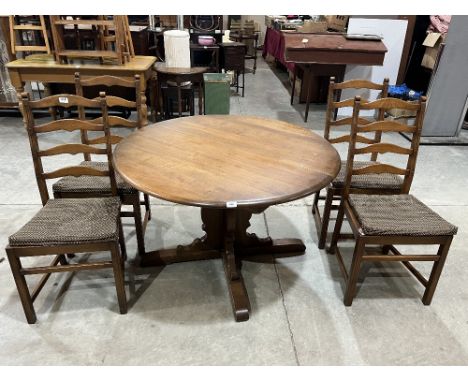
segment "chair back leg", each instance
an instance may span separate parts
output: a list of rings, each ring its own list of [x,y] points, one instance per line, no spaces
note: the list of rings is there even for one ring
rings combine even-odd
[[[140,194],[138,191],[133,202],[134,217],[136,234],[139,255],[142,256],[145,254],[144,233],[143,224],[140,206]]]
[[[318,245],[318,249],[324,249],[325,247],[328,230],[330,217],[333,203],[334,194],[331,188],[327,188],[326,192],[326,196],[323,214],[322,215],[322,219],[320,229],[320,233]]]

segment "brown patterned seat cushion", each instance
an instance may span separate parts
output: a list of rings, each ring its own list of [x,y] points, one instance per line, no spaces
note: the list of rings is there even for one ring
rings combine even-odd
[[[59,245],[78,244],[118,240],[118,219],[120,211],[120,197],[105,197],[103,198],[74,198],[50,199],[47,203],[30,221],[14,234],[9,237],[9,246],[40,246]]]
[[[382,195],[350,194],[349,201],[362,227],[363,232],[367,235],[397,235],[420,236],[453,235],[457,233],[457,227],[449,223],[423,203],[413,196],[405,194],[393,195]]]
[[[393,189],[397,190],[401,188],[403,183],[403,177],[394,174],[386,173],[376,174],[353,175],[351,185],[352,188],[362,188]],[[343,188],[344,186],[347,162],[342,160],[340,172],[332,182],[333,187],[338,188]],[[363,161],[354,161],[354,168],[361,168],[369,165],[378,163],[379,162]]]
[[[107,194],[111,194],[110,177],[91,176],[81,176],[77,177],[67,176],[54,183],[52,187],[54,192],[69,193],[86,193]],[[117,186],[119,194],[129,194],[138,192],[137,190],[125,182],[117,172],[115,172]],[[92,167],[101,170],[108,170],[107,162],[84,161],[80,163],[81,166],[88,167]]]

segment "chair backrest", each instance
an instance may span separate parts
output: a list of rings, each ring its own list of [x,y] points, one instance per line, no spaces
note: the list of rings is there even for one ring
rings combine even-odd
[[[350,126],[352,121],[352,117],[336,118],[338,109],[346,107],[353,107],[354,99],[349,99],[338,101],[336,101],[338,95],[341,95],[341,91],[345,89],[354,89],[381,90],[381,98],[384,98],[388,96],[389,79],[385,78],[382,84],[375,83],[370,81],[357,79],[346,81],[339,83],[335,83],[335,77],[331,77],[328,91],[326,117],[325,125],[324,138],[328,140],[331,144],[350,142],[350,137],[349,132],[334,138],[330,138],[330,131],[333,126]],[[377,131],[373,139],[362,136],[356,138],[364,143],[378,142],[382,133]],[[372,122],[372,119],[360,117],[360,123],[364,124]],[[376,120],[384,120],[384,112],[382,111],[377,115]],[[377,158],[377,154],[372,154],[370,159],[374,162]]]
[[[110,115],[108,117],[109,125],[111,129],[111,135],[112,143],[115,144],[121,141],[123,137],[115,133],[117,128],[140,128],[148,124],[147,117],[146,96],[141,91],[140,75],[135,75],[133,80],[129,80],[109,75],[94,77],[86,79],[81,78],[79,72],[75,72],[75,90],[77,95],[84,96],[84,87],[104,87],[108,88],[114,86],[128,88],[133,88],[135,91],[135,101],[128,100],[124,98],[116,96],[108,95],[106,97],[108,107],[122,107],[136,110],[137,116],[135,121],[129,120],[118,116]],[[89,139],[85,130],[82,134],[82,139],[83,143],[102,143],[97,140]],[[85,119],[84,108],[78,108],[79,115],[81,119]],[[92,120],[93,122],[102,123],[101,117]],[[84,154],[85,160],[91,159],[89,154]]]
[[[27,130],[30,143],[36,178],[42,202],[44,206],[49,199],[49,194],[46,181],[50,179],[60,178],[66,176],[101,176],[110,178],[112,195],[117,197],[117,189],[112,158],[112,148],[110,132],[108,122],[107,106],[105,93],[101,92],[98,98],[92,100],[80,96],[64,94],[50,96],[36,101],[31,101],[28,93],[21,93],[21,109]],[[107,155],[108,165],[108,170],[98,170],[93,168],[81,166],[72,166],[64,167],[45,173],[43,165],[43,157],[65,154],[79,154],[83,153]],[[93,122],[80,119],[62,119],[40,124],[36,124],[33,111],[40,109],[47,109],[59,106],[67,109],[73,107],[98,109],[102,112],[101,122]],[[94,131],[103,133],[100,143],[105,143],[104,149],[87,143],[75,143],[61,144],[45,149],[40,149],[38,136],[59,131]]]
[[[426,104],[426,97],[421,97],[420,101],[405,101],[394,98],[384,98],[369,102],[362,102],[360,97],[355,97],[354,102],[351,129],[351,138],[348,151],[347,164],[344,189],[343,190],[343,198],[348,197],[350,190],[352,175],[377,174],[396,174],[404,177],[401,193],[409,193],[415,170],[418,151]],[[379,112],[388,110],[393,108],[397,108],[416,112],[416,116],[412,125],[407,124],[392,120],[382,120],[361,124],[359,114],[361,110],[375,110]],[[384,163],[380,158],[378,163],[356,168],[354,164],[355,155],[370,153],[375,153],[384,154],[389,153],[401,155],[407,157],[405,168],[395,166],[394,164]],[[402,132],[413,135],[409,147],[405,147],[392,143],[388,143],[383,141],[368,143],[358,141],[357,137],[362,133],[371,133],[374,132],[380,132],[388,136],[389,133]]]

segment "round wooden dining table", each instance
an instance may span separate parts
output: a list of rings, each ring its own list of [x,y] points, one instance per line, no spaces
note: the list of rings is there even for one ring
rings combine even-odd
[[[222,258],[233,310],[236,321],[248,320],[250,313],[250,303],[241,273],[241,259],[251,255],[265,254],[300,253],[305,251],[305,246],[300,239],[285,239],[259,238],[256,234],[247,232],[252,214],[262,212],[270,206],[302,198],[318,191],[330,183],[338,174],[341,164],[339,155],[330,143],[310,130],[283,121],[251,116],[229,115],[205,115],[174,119],[146,126],[127,137],[117,145],[114,155],[115,168],[127,182],[139,190],[155,197],[176,203],[201,207],[201,216],[205,235],[188,245],[180,245],[176,248],[147,252],[140,260],[140,266],[153,266],[185,261],[218,258]]]

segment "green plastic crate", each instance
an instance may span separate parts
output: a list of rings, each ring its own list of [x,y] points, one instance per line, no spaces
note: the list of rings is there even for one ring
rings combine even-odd
[[[204,110],[206,115],[221,114],[230,114],[230,77],[228,74],[220,73],[206,73],[203,75],[204,79]]]

